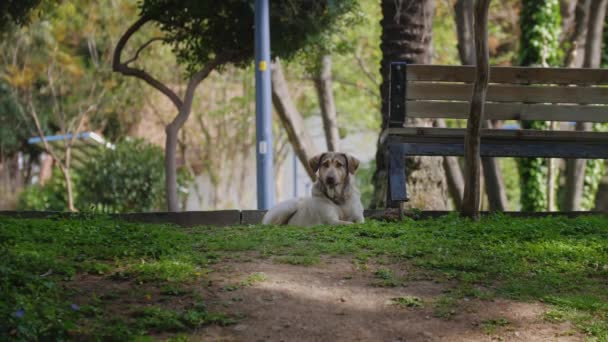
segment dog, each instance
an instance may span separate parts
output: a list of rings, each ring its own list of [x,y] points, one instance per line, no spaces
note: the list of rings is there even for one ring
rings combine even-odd
[[[312,189],[312,197],[296,198],[282,202],[271,209],[266,213],[262,221],[263,224],[303,226],[306,227],[324,224],[339,225],[364,222],[363,207],[360,198],[360,193],[352,179],[359,165],[359,161],[352,156],[344,153],[328,152],[313,156],[308,162],[311,169],[318,175]]]

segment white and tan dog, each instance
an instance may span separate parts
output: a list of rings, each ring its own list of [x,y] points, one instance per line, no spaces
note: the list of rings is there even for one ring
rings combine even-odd
[[[311,197],[291,199],[280,203],[266,213],[263,219],[263,224],[307,226],[326,224],[348,224],[364,222],[363,209],[360,198],[360,192],[356,187],[352,178],[359,165],[359,160],[345,153],[328,152],[315,156],[309,160],[309,165],[315,173],[319,173],[313,187]]]

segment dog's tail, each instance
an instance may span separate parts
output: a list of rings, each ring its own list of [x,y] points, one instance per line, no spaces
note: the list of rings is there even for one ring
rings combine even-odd
[[[262,222],[263,224],[276,225],[283,225],[287,224],[290,219],[296,212],[298,208],[299,199],[294,198],[280,203],[268,211],[264,216]]]

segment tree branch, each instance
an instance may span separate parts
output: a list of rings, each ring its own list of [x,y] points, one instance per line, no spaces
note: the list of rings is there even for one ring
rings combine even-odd
[[[121,62],[121,55],[125,46],[133,34],[139,30],[142,26],[151,19],[143,15],[130,27],[127,30],[119,40],[116,46],[113,57],[112,67],[115,72],[121,73],[127,76],[133,76],[141,79],[168,97],[178,110],[182,107],[183,103],[177,94],[144,70],[130,67],[126,64]]]
[[[57,156],[51,148],[46,139],[39,120],[33,101],[29,95],[28,97],[28,105],[30,109],[30,115],[33,119],[39,136],[47,153],[51,155],[52,159],[56,161],[62,169],[64,166],[62,160]]]
[[[152,43],[156,41],[165,41],[165,38],[161,37],[154,37],[149,40],[141,46],[139,47],[134,56],[130,59],[122,63],[123,65],[127,65],[133,62],[138,59],[140,53],[148,46]]]
[[[361,57],[358,53],[354,53],[354,56],[359,66],[365,75],[374,85],[378,85],[379,83],[377,79],[374,76],[365,66],[365,64]]]
[[[222,54],[217,56],[206,64],[203,68],[194,74],[193,74],[188,83],[182,104],[178,114],[169,125],[173,127],[181,127],[187,119],[190,113],[195,90],[202,80],[203,80],[217,67],[230,59],[230,55],[226,54]]]

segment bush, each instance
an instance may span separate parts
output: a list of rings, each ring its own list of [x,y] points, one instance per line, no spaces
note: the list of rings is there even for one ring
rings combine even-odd
[[[162,149],[138,139],[132,140],[128,139],[118,143],[115,149],[103,149],[87,160],[79,171],[80,206],[84,208],[98,210],[105,212],[125,212],[158,210],[164,206],[165,176]]]
[[[27,186],[19,195],[17,206],[17,210],[62,211],[66,211],[68,206],[67,194],[64,177],[59,168],[54,168],[51,178],[43,185],[35,184]],[[74,187],[73,195],[75,203],[78,203],[78,189]],[[75,181],[78,177],[72,169],[72,180]]]

